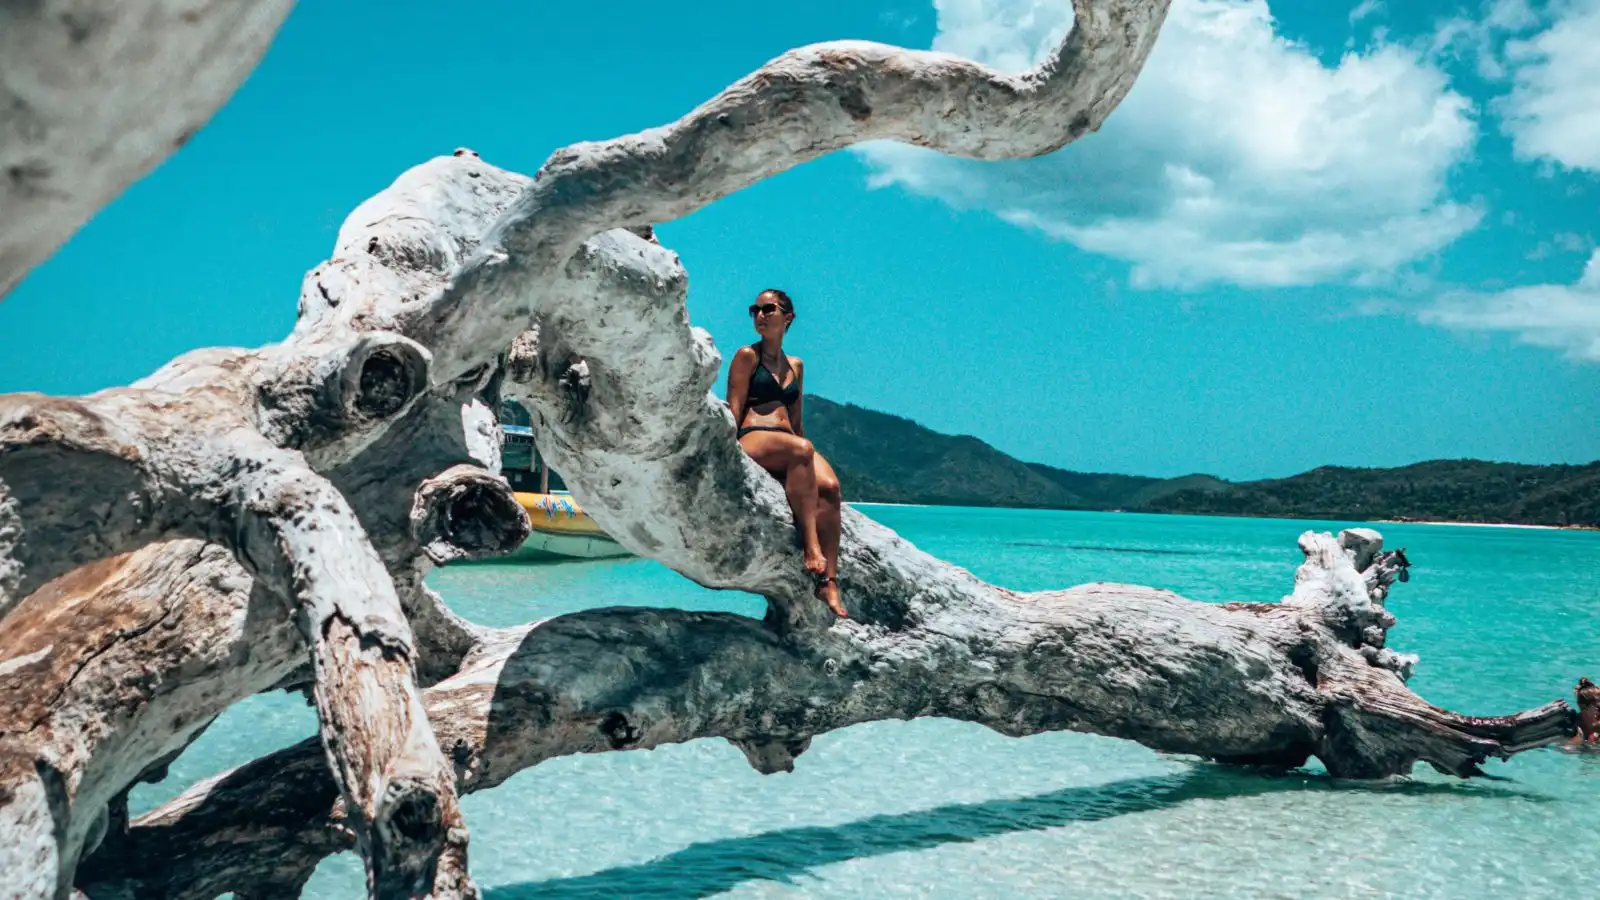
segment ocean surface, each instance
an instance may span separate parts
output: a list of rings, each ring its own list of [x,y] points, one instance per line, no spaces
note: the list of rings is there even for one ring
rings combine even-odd
[[[970,724],[923,720],[875,723],[817,737],[792,774],[760,776],[724,741],[554,760],[463,801],[472,835],[471,869],[490,900],[550,898],[1200,897],[1552,897],[1593,893],[1600,830],[1600,754],[1544,749],[1486,766],[1492,778],[1462,782],[1420,767],[1412,778],[1379,785],[1334,782],[1317,768],[1272,778],[1248,774],[1098,736],[1056,733],[1013,740]],[[1380,524],[1388,547],[1406,547],[1414,564],[1411,583],[1396,586],[1389,606],[1400,619],[1389,646],[1422,656],[1412,687],[1430,701],[1469,714],[1503,714],[1567,697],[1580,674],[1600,679],[1600,532]],[[1101,580],[1160,585],[1201,601],[1278,600],[1292,587],[1297,534],[1360,523],[862,505],[858,507],[923,548],[1009,588],[1038,589]],[[653,562],[628,560],[539,566],[479,565],[438,571],[431,581],[463,616],[505,626],[592,606],[628,604],[761,614],[758,597],[702,589]],[[168,780],[133,792],[135,813],[164,801],[199,779],[314,733],[314,714],[297,697],[255,697],[229,711],[173,766]],[[348,854],[326,860],[306,890],[310,898],[362,897],[360,861]]]

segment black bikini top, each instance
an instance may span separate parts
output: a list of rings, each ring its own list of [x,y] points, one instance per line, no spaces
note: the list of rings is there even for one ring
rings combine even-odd
[[[747,407],[773,402],[780,402],[786,406],[791,405],[800,398],[798,379],[793,380],[786,386],[782,386],[775,377],[760,359],[760,350],[758,345],[754,347],[758,356],[758,365],[752,373],[747,393]]]

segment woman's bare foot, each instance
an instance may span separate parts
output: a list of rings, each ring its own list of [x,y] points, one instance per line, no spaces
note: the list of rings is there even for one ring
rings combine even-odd
[[[809,548],[805,551],[803,565],[805,571],[814,576],[822,576],[827,570],[827,561],[820,548]]]
[[[815,590],[816,596],[820,599],[840,618],[848,618],[847,612],[843,606],[840,597],[840,592],[837,577],[830,577],[823,578]]]

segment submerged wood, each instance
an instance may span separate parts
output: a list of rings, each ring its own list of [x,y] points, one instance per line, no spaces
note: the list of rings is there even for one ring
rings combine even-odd
[[[738,449],[728,409],[708,393],[720,361],[708,334],[688,324],[685,271],[650,228],[803,161],[863,139],[892,138],[982,159],[1047,153],[1097,127],[1131,87],[1166,14],[1165,0],[1076,0],[1077,25],[1043,65],[1011,76],[948,56],[845,41],[786,53],[666,128],[558,151],[533,179],[493,167],[466,150],[419,165],[349,215],[330,259],[305,276],[295,331],[277,346],[195,351],[130,387],[76,399],[0,396],[0,868],[19,897],[61,897],[75,885],[92,897],[293,896],[328,852],[359,848],[374,896],[473,897],[457,792],[485,789],[546,758],[714,737],[732,740],[761,772],[787,771],[816,734],[867,720],[954,717],[1016,735],[1072,728],[1230,762],[1294,767],[1315,756],[1337,775],[1366,778],[1405,773],[1419,760],[1456,775],[1571,733],[1564,701],[1512,717],[1472,719],[1427,705],[1403,684],[1415,660],[1387,649],[1387,592],[1406,564],[1370,532],[1304,536],[1295,590],[1279,604],[1205,605],[1154,588],[1101,584],[1024,595],[988,584],[847,511],[839,577],[852,619],[836,623],[810,591],[782,490]],[[706,585],[766,596],[765,619],[653,609],[593,610],[507,630],[462,622],[422,582],[433,565],[514,550],[530,523],[501,478],[493,409],[508,395],[530,408],[538,445],[596,521],[625,546]],[[232,702],[275,687],[307,691],[319,707],[320,737],[213,779],[130,824],[126,792],[163,768]]]

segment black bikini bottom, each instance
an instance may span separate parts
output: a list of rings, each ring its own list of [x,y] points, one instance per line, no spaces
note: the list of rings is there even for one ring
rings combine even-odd
[[[750,426],[738,429],[737,434],[737,438],[743,438],[747,433],[764,431],[771,432],[776,432],[788,434],[794,434],[791,430],[784,428],[773,426]]]

